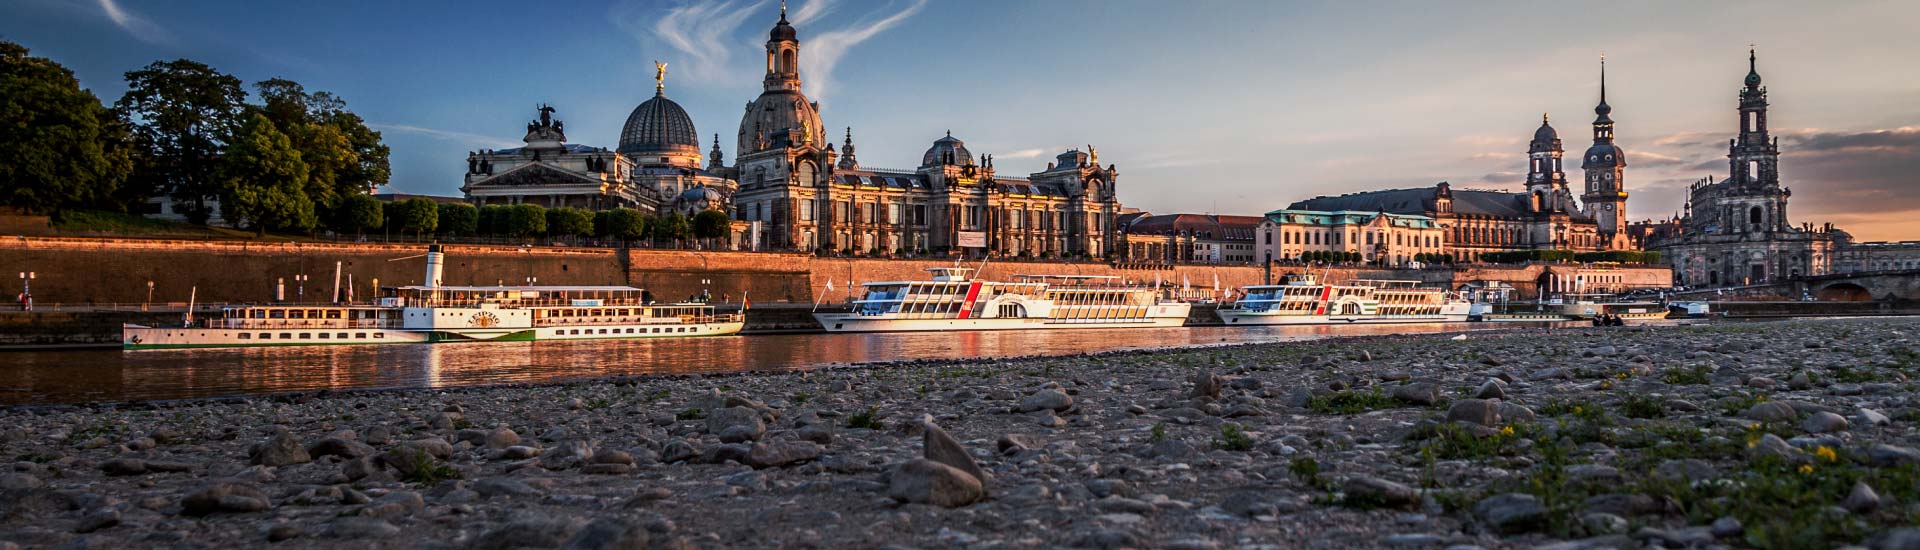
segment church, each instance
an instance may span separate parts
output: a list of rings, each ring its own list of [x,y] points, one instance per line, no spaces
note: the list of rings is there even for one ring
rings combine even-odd
[[[1604,58],[1601,69],[1601,90],[1592,125],[1592,144],[1580,158],[1584,189],[1577,203],[1564,170],[1564,150],[1561,138],[1545,114],[1530,140],[1526,160],[1528,168],[1523,191],[1454,189],[1447,181],[1431,187],[1383,190],[1313,198],[1291,204],[1285,211],[1302,212],[1361,212],[1432,218],[1446,242],[1445,253],[1469,262],[1486,253],[1531,250],[1609,251],[1632,249],[1626,228],[1625,153],[1615,142],[1611,107],[1606,100]]]

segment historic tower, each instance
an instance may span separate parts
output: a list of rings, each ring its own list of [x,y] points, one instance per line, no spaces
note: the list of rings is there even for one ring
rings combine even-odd
[[[1781,188],[1777,167],[1779,152],[1777,138],[1771,137],[1767,127],[1767,110],[1766,89],[1761,86],[1762,78],[1757,72],[1757,55],[1750,49],[1749,70],[1739,95],[1740,131],[1737,138],[1730,141],[1729,194],[1748,198],[1745,211],[1732,213],[1725,227],[1731,231],[1762,231],[1787,228],[1786,199],[1790,193]]]
[[[1606,93],[1604,57],[1602,57],[1600,101],[1595,108],[1596,118],[1593,123],[1593,144],[1586,152],[1581,166],[1585,174],[1585,186],[1582,202],[1587,214],[1595,220],[1601,237],[1610,243],[1609,248],[1618,248],[1624,245],[1622,232],[1627,224],[1625,208],[1628,194],[1624,189],[1624,171],[1627,165],[1623,150],[1614,143],[1614,121],[1609,117],[1612,109],[1606,100]]]
[[[1563,148],[1556,130],[1550,126],[1547,115],[1543,114],[1541,126],[1537,129],[1529,145],[1529,170],[1525,187],[1530,196],[1529,209],[1535,212],[1566,211],[1567,184],[1562,166]]]

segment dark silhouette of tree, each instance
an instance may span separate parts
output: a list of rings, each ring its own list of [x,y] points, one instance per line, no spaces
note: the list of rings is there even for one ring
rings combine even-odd
[[[131,168],[128,128],[90,92],[81,88],[70,70],[46,58],[28,56],[30,50],[15,43],[0,41],[0,160],[0,204],[35,212],[57,213],[60,209],[101,206],[109,202]]]
[[[129,88],[114,105],[124,119],[130,120],[137,145],[133,177],[128,185],[140,186],[140,193],[170,196],[184,211],[190,221],[204,224],[212,213],[207,201],[220,194],[222,163],[218,155],[241,124],[245,95],[239,79],[192,60],[183,59],[154,63],[124,75]]]
[[[243,224],[262,235],[269,230],[304,232],[312,230],[317,223],[313,202],[304,194],[309,169],[286,135],[279,132],[264,116],[254,115],[243,124],[221,155],[217,172],[223,216],[232,223]]]

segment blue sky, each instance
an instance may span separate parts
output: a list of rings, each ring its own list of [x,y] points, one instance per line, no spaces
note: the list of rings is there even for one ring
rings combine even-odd
[[[995,153],[1002,173],[1036,172],[1058,151],[1091,143],[1119,170],[1122,202],[1152,211],[1255,214],[1315,195],[1450,182],[1472,188],[1518,188],[1525,146],[1543,111],[1550,114],[1569,151],[1588,147],[1602,50],[1608,57],[1609,100],[1628,159],[1629,214],[1636,219],[1673,214],[1688,181],[1725,172],[1725,142],[1735,130],[1735,97],[1752,43],[1774,106],[1770,119],[1786,150],[1782,171],[1794,192],[1794,221],[1836,222],[1864,239],[1920,238],[1920,32],[1920,2],[1268,2],[796,0],[790,8],[802,41],[802,75],[834,136],[852,125],[863,165],[910,168],[930,142],[950,129],[977,153]],[[575,142],[612,148],[629,110],[652,94],[652,59],[670,62],[667,93],[689,110],[705,140],[717,132],[730,159],[741,107],[758,94],[765,33],[777,17],[778,0],[563,2],[270,2],[103,0],[13,0],[0,6],[0,35],[74,68],[83,83],[109,103],[124,91],[121,74],[158,59],[191,57],[252,82],[279,76],[337,94],[384,133],[393,150],[393,187],[404,192],[455,194],[468,149],[515,146],[537,103],[553,103]]]

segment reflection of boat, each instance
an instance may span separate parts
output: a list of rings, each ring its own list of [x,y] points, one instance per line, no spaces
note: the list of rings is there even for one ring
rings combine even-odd
[[[828,332],[888,332],[903,331],[1177,327],[1185,323],[1191,305],[1162,299],[1155,288],[1120,284],[1114,276],[1017,275],[1015,283],[972,280],[972,269],[957,267],[930,268],[932,280],[864,283],[865,296],[853,302],[852,312],[815,312],[815,318]]]
[[[1470,306],[1468,302],[1453,297],[1443,289],[1419,287],[1417,281],[1392,281],[1358,280],[1348,285],[1319,284],[1309,275],[1301,275],[1299,279],[1283,285],[1258,285],[1244,288],[1246,295],[1230,306],[1217,311],[1227,325],[1331,324],[1453,322],[1468,320]]]
[[[1673,301],[1667,302],[1668,318],[1707,318],[1710,314],[1710,307],[1708,301]]]
[[[717,314],[712,306],[701,304],[651,304],[642,289],[622,286],[544,286],[486,287],[438,285],[444,257],[435,244],[427,254],[427,285],[390,288],[372,305],[287,306],[283,305],[225,307],[219,317],[171,328],[123,324],[123,349],[414,343],[453,341],[512,341],[679,337],[735,334],[743,327],[743,314]]]
[[[1668,308],[1656,302],[1640,301],[1617,301],[1617,296],[1601,294],[1565,294],[1534,302],[1508,302],[1504,297],[1510,287],[1502,289],[1490,288],[1476,293],[1474,320],[1492,322],[1553,322],[1603,319],[1608,325],[1635,324],[1667,318]]]

